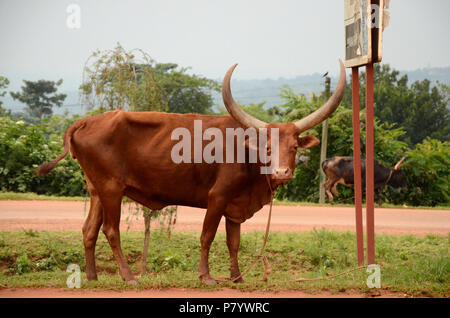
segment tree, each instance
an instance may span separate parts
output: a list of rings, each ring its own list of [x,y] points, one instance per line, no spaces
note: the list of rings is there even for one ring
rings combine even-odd
[[[442,83],[432,87],[429,80],[415,81],[411,86],[413,94],[413,99],[408,110],[411,115],[407,119],[403,125],[410,139],[408,141],[412,144],[416,144],[422,142],[428,137],[444,141],[450,141],[450,129],[449,86]]]
[[[211,91],[220,91],[220,87],[217,82],[200,76],[187,74],[188,68],[179,68],[177,64],[171,63],[157,63],[146,53],[138,49],[126,51],[119,43],[115,49],[95,52],[87,59],[84,71],[83,83],[80,87],[83,104],[87,105],[89,109],[99,107],[105,110],[112,110],[121,107],[131,111],[164,111],[180,113],[212,113],[212,108],[214,101]]]
[[[12,92],[10,93],[14,100],[17,100],[27,105],[26,106],[25,110],[32,119],[37,119],[41,122],[43,118],[50,116],[53,112],[52,108],[55,106],[60,107],[64,101],[67,95],[65,94],[56,94],[58,87],[62,84],[63,80],[61,79],[56,82],[44,80],[40,80],[35,82],[24,80],[25,86],[21,86],[22,92]]]
[[[375,64],[374,69],[374,105],[375,115],[381,122],[392,123],[396,123],[398,127],[403,127],[406,133],[401,139],[406,142],[411,146],[421,142],[427,137],[435,138],[442,141],[450,141],[450,109],[449,104],[450,90],[449,86],[438,82],[433,86],[429,80],[416,81],[410,85],[408,83],[408,76],[404,75],[400,77],[400,72],[392,68],[387,64]],[[360,109],[365,109],[365,71],[360,75]],[[342,104],[346,108],[352,108],[352,99],[351,80],[347,82],[347,89]]]
[[[160,63],[153,65],[158,82],[164,90],[166,94],[168,103],[168,112],[179,113],[192,113],[211,114],[214,101],[211,91],[215,91],[220,92],[220,86],[216,81],[196,75],[191,75],[187,74],[188,68],[178,68],[178,65],[173,63]]]
[[[5,95],[6,93],[7,92],[2,90],[6,89],[9,84],[9,80],[6,77],[0,76],[0,97],[6,96]],[[3,116],[8,114],[8,112],[2,107],[3,101],[0,100],[0,116]]]
[[[103,51],[96,51],[87,59],[84,70],[83,77],[83,82],[80,87],[82,104],[86,105],[88,109],[99,108],[103,111],[108,110],[113,110],[122,107],[130,111],[162,111],[167,110],[167,101],[166,94],[156,79],[152,65],[153,61],[150,56],[141,50],[137,49],[126,51],[119,43],[115,49]]]

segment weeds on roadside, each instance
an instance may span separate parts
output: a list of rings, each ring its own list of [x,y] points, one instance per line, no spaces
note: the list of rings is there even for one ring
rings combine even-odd
[[[276,290],[297,289],[312,292],[323,290],[334,292],[343,292],[349,290],[370,291],[366,285],[367,273],[363,270],[357,271],[332,279],[326,279],[330,276],[346,271],[356,266],[356,250],[354,233],[341,233],[320,229],[305,233],[270,233],[266,249],[266,255],[271,265],[272,272],[267,282],[260,282],[263,275],[261,266],[256,266],[243,278],[247,281],[241,285],[225,282],[213,288],[226,287],[247,290]],[[72,263],[78,264],[83,272],[85,270],[84,251],[81,232],[36,232],[32,238],[25,230],[16,232],[0,232],[0,285],[8,287],[39,287],[48,286],[65,287],[65,281],[68,275],[65,271],[68,265]],[[408,294],[446,297],[450,296],[450,259],[449,255],[450,237],[431,235],[420,237],[410,235],[402,236],[376,235],[376,261],[391,265],[405,263],[401,266],[381,266],[381,285],[383,289],[402,292]],[[164,288],[168,287],[205,288],[198,281],[197,273],[200,256],[199,233],[183,232],[173,232],[169,239],[166,229],[153,231],[149,243],[149,252],[147,264],[147,274],[140,276],[138,288]],[[82,272],[82,288],[105,289],[130,289],[119,277],[118,268],[106,239],[100,234],[97,245],[96,252],[97,269],[100,277],[98,282],[87,282]],[[218,233],[211,248],[210,257],[211,274],[217,277],[229,277],[229,264],[225,233]],[[139,276],[143,239],[143,232],[123,232],[121,239],[123,251],[132,271]],[[242,233],[239,254],[240,267],[243,272],[254,260],[260,250],[264,235],[262,232]],[[293,282],[293,278],[326,278],[322,281],[308,282]]]

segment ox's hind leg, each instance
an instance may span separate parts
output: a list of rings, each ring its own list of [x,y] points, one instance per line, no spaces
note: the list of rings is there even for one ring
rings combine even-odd
[[[109,194],[101,193],[100,198],[103,208],[103,221],[102,230],[106,237],[111,247],[114,256],[119,266],[119,272],[122,278],[130,284],[136,284],[137,282],[131,272],[121,249],[119,227],[120,223],[121,209],[122,193],[113,192],[107,193]]]
[[[201,254],[199,268],[199,277],[202,282],[208,285],[215,284],[215,280],[210,276],[209,267],[209,260],[208,262],[210,248],[215,236],[222,214],[223,208],[218,204],[217,200],[211,198],[209,199],[208,208],[204,219],[201,237]]]
[[[337,189],[337,185],[340,183],[338,182],[337,182],[332,186],[331,191],[336,197],[337,195],[338,197],[339,193]]]
[[[98,196],[95,190],[91,189],[90,192],[91,193],[90,208],[89,213],[85,221],[82,229],[83,235],[83,239],[85,250],[86,269],[87,279],[90,280],[97,280],[97,277],[95,261],[95,247],[97,240],[100,227],[102,223],[102,216],[103,210]]]
[[[325,182],[324,183],[324,187],[330,203],[333,204],[334,202],[333,196],[330,190],[333,184],[333,180],[329,179]]]
[[[230,270],[230,278],[233,280],[241,275],[238,264],[238,251],[240,243],[240,236],[241,224],[233,222],[226,218],[226,234],[227,244],[230,256],[230,261],[231,265]],[[241,277],[233,281],[239,283],[245,282]]]

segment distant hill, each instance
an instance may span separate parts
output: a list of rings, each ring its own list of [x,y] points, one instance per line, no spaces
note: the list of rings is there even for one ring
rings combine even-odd
[[[321,74],[316,73],[312,75],[300,76],[290,79],[280,78],[276,80],[272,79],[260,80],[232,80],[231,84],[233,95],[236,101],[243,104],[258,103],[266,101],[265,107],[269,108],[283,103],[283,101],[279,96],[281,88],[285,85],[290,86],[297,94],[301,93],[309,97],[310,93],[318,94],[324,90],[324,80]],[[424,68],[411,71],[400,71],[400,76],[407,75],[409,84],[426,79],[428,79],[434,84],[438,81],[442,82],[448,85],[450,84],[450,67],[441,67],[439,68]],[[216,104],[221,105],[223,104],[220,93],[215,95]],[[331,88],[334,89],[338,79],[337,77],[331,77]]]
[[[279,95],[283,86],[289,86],[297,93],[302,93],[308,96],[312,92],[316,94],[324,90],[324,80],[320,74],[316,73],[311,75],[304,75],[289,79],[284,78],[259,80],[231,80],[231,86],[234,99],[239,103],[244,104],[259,103],[264,101],[266,102],[265,107],[271,107],[283,103],[282,99]],[[216,104],[223,105],[221,94],[219,93],[214,95]],[[335,79],[332,79],[332,86],[336,83]]]
[[[408,83],[412,83],[416,81],[420,81],[424,79],[429,79],[433,84],[437,81],[442,82],[448,85],[450,81],[450,67],[436,67],[434,68],[424,68],[411,71],[400,71],[400,75],[407,74],[408,76]]]
[[[265,101],[265,107],[269,108],[283,103],[283,101],[279,96],[281,88],[286,85],[292,87],[296,93],[304,93],[308,98],[310,93],[318,94],[324,90],[324,80],[321,74],[316,73],[311,75],[301,75],[291,79],[281,78],[277,79],[249,80],[232,80],[231,84],[233,95],[236,101],[243,104],[259,103]],[[450,86],[450,67],[437,67],[435,68],[425,68],[409,71],[400,71],[400,75],[408,74],[408,84],[418,80],[428,79],[434,84],[437,80]],[[78,90],[66,91],[67,96],[64,106],[53,111],[57,114],[63,114],[66,110],[70,113],[82,113],[86,112],[79,105]],[[13,112],[18,112],[23,110],[23,106],[18,102],[13,100],[9,94],[3,98],[3,108],[12,109]],[[222,98],[220,93],[214,93],[215,105],[223,105]],[[332,76],[331,81],[332,90],[337,82],[337,78]]]

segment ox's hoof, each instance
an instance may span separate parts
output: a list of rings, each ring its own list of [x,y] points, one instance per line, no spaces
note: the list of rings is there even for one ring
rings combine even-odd
[[[126,282],[128,286],[136,286],[138,285],[138,281],[134,279],[132,280],[130,280]]]
[[[200,277],[201,282],[204,284],[208,286],[213,286],[217,284],[216,280],[210,276],[209,275],[207,276]]]
[[[235,278],[231,278],[231,279],[233,283],[243,283],[245,282],[243,278],[241,277],[240,277],[236,279]]]

